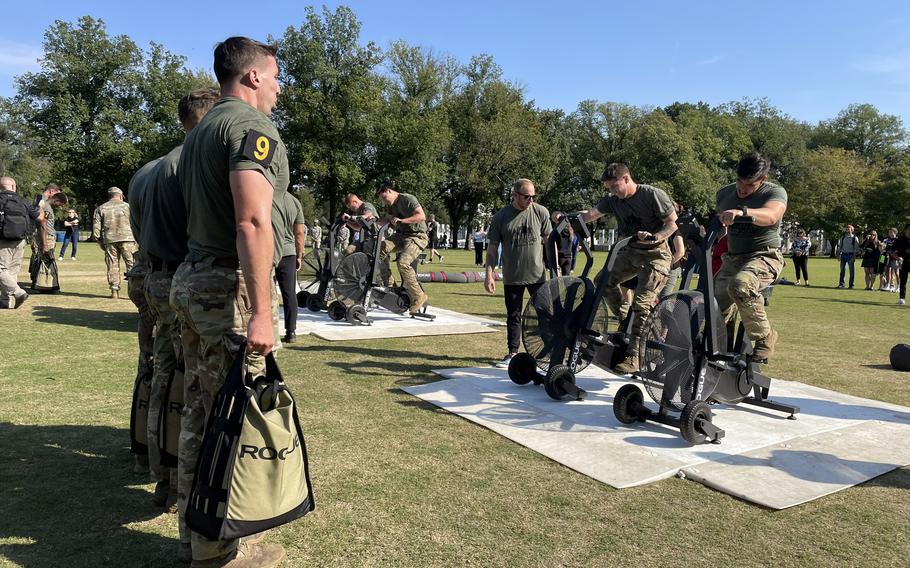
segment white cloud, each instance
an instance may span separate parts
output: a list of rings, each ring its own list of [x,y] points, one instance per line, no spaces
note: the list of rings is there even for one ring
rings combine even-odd
[[[0,40],[0,72],[22,72],[36,70],[39,68],[38,60],[43,56],[43,51],[40,46],[36,46],[3,40]]]
[[[700,67],[713,65],[725,60],[728,56],[721,54],[719,54],[697,62],[695,64],[696,67]]]

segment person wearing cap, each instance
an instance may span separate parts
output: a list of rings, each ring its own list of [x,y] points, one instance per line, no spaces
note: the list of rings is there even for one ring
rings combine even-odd
[[[382,243],[380,268],[383,284],[391,287],[392,281],[390,257],[393,252],[398,251],[397,264],[402,281],[411,301],[409,308],[411,314],[419,313],[420,308],[427,302],[427,297],[417,281],[416,274],[412,264],[426,247],[429,241],[425,213],[417,198],[411,194],[398,192],[394,181],[384,181],[378,186],[377,197],[388,206],[386,219],[395,232]]]
[[[631,305],[635,317],[631,330],[630,349],[623,361],[616,365],[615,370],[622,373],[633,373],[639,370],[639,355],[637,349],[644,324],[668,278],[673,257],[667,240],[677,231],[677,215],[672,201],[666,192],[656,187],[636,183],[631,177],[629,167],[620,163],[613,163],[607,166],[601,178],[602,185],[609,192],[594,207],[582,212],[582,220],[590,222],[610,213],[618,220],[620,238],[632,237],[632,241],[619,252],[606,284],[605,296],[610,309],[618,319],[624,320],[630,306],[623,301],[622,283],[637,277]],[[556,211],[554,218],[557,222],[562,214]]]
[[[121,257],[125,265],[125,271],[130,273],[134,264],[133,256],[136,250],[136,245],[130,224],[130,210],[128,204],[123,200],[123,191],[115,186],[108,189],[109,200],[95,209],[93,219],[93,237],[105,253],[105,260],[107,271],[107,277],[112,299],[118,299],[121,280],[120,261]]]

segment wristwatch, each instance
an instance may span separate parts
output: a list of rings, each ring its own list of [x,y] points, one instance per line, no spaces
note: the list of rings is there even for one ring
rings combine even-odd
[[[748,215],[746,206],[740,206],[740,208],[739,208],[743,216],[747,216]]]

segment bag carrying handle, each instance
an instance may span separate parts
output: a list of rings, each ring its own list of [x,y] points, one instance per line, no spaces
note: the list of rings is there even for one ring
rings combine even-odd
[[[225,381],[227,383],[232,383],[236,386],[246,386],[248,373],[245,369],[246,353],[248,342],[244,339],[241,343]],[[282,373],[278,367],[274,354],[271,352],[264,356],[266,369],[265,377],[270,380],[284,382]]]

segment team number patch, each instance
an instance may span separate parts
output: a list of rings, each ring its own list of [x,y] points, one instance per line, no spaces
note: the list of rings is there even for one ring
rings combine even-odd
[[[246,135],[243,146],[242,153],[243,156],[267,168],[270,164],[274,156],[277,144],[277,141],[259,131],[251,129]]]

